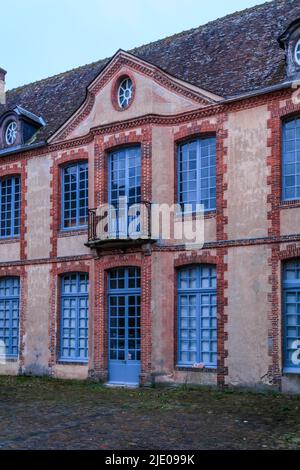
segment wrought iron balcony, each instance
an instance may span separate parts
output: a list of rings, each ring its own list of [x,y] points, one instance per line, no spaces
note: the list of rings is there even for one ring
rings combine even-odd
[[[88,241],[87,246],[92,248],[111,247],[133,246],[151,242],[151,215],[151,203],[147,202],[143,202],[132,204],[124,202],[117,205],[103,205],[96,209],[89,209]]]

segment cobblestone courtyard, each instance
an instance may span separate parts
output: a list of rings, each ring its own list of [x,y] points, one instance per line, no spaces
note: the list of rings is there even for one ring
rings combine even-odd
[[[300,397],[289,397],[273,394],[255,394],[183,388],[173,389],[142,389],[138,390],[112,389],[89,383],[59,381],[46,379],[0,377],[0,449],[130,449],[134,450],[147,449],[196,449],[300,449]]]

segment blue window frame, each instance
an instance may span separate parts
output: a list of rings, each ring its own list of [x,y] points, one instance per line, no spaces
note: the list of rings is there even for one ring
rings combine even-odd
[[[140,331],[141,309],[141,284],[140,269],[135,267],[129,268],[120,268],[109,271],[108,291],[109,307],[109,357],[110,361],[140,361],[141,347]]]
[[[134,227],[134,216],[128,216],[128,211],[130,207],[141,202],[141,150],[139,146],[135,146],[118,150],[109,154],[109,203],[115,207],[117,220],[115,222],[111,221],[111,230],[118,235],[128,236],[130,222]],[[126,206],[122,211],[120,208],[120,202]],[[136,232],[140,232],[140,227],[137,223]]]
[[[88,275],[83,273],[73,273],[62,276],[61,291],[61,316],[60,339],[60,360],[75,362],[88,362],[88,290],[89,286]]]
[[[283,141],[282,148],[283,152],[282,159],[282,198],[284,201],[300,199],[300,118],[296,118],[283,123]]]
[[[62,229],[68,230],[86,227],[88,222],[88,163],[78,163],[76,164],[65,167],[62,171]]]
[[[283,306],[284,312],[283,316],[284,346],[284,370],[287,372],[296,373],[300,373],[300,260],[296,260],[285,263],[283,267]]]
[[[178,271],[178,365],[186,365],[203,364],[207,367],[217,367],[217,305],[216,282],[216,270],[215,266],[209,265],[199,265],[186,267]]]
[[[0,211],[1,211],[0,232],[0,238],[13,237],[19,236],[20,232],[20,198],[21,194],[20,185],[20,176],[14,176],[5,178],[0,181],[0,202],[1,206]]]
[[[216,209],[216,137],[208,137],[210,138],[199,139],[184,143],[179,145],[178,154],[178,190],[179,202],[181,205],[188,204],[192,205],[193,213],[196,208],[196,204],[204,204],[204,211],[211,211]]]
[[[19,278],[9,277],[9,278],[0,278],[0,341],[4,343],[1,344],[1,355],[4,355],[4,350],[3,346],[5,346],[5,356],[9,358],[17,358],[19,351],[19,306],[20,284]]]

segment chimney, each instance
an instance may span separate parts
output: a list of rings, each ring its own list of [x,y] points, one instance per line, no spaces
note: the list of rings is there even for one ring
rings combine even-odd
[[[4,105],[6,104],[6,100],[5,83],[5,77],[7,72],[4,69],[0,68],[0,104]]]

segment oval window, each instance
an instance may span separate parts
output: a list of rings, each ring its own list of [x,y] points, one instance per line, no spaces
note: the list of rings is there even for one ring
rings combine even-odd
[[[132,81],[129,77],[125,77],[121,82],[119,86],[118,93],[118,100],[119,106],[123,109],[129,106],[133,96],[133,85]]]

